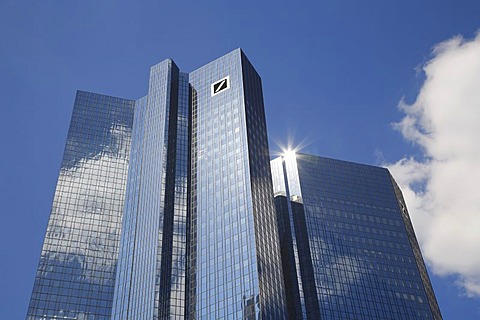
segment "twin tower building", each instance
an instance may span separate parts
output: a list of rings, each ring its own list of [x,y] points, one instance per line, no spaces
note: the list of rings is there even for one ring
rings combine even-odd
[[[27,319],[320,319],[442,319],[401,192],[386,169],[304,154],[289,154],[270,161],[261,80],[254,68],[241,50],[237,49],[190,73],[182,73],[171,59],[151,67],[148,94],[136,101],[79,91],[76,97],[58,182],[28,311]]]

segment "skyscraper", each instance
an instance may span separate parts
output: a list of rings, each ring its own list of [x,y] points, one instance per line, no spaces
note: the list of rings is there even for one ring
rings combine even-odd
[[[192,88],[192,120],[191,195],[190,297],[189,308],[191,317],[197,319],[283,319],[286,312],[279,242],[273,201],[267,137],[261,83],[261,79],[241,50],[236,50],[189,74]]]
[[[76,98],[65,149],[42,251],[26,319],[106,319],[110,317],[112,301],[114,294],[117,258],[124,204],[125,190],[130,153],[135,101],[78,91]]]
[[[78,91],[76,99],[54,200],[26,319],[238,319],[439,318],[440,314],[400,191],[385,169],[304,155],[273,160],[270,165],[261,79],[242,51],[237,49],[189,73],[182,72],[169,58],[151,68],[147,94],[135,101]]]
[[[304,154],[288,153],[271,161],[275,198],[281,237],[282,257],[289,314],[290,319],[442,319],[401,192],[387,169]]]
[[[31,319],[63,318],[78,319],[185,319],[231,319],[286,318],[286,309],[279,241],[274,208],[262,91],[260,78],[242,51],[238,49],[190,73],[182,73],[172,60],[168,59],[152,67],[147,95],[137,100],[127,100],[82,92],[77,94],[60,175],[27,317]]]

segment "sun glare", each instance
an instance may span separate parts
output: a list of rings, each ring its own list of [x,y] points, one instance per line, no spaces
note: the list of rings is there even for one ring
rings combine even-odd
[[[295,150],[290,149],[286,149],[288,150],[285,150],[282,156],[283,156],[283,157],[286,161],[290,160],[294,160],[296,158],[296,154]]]

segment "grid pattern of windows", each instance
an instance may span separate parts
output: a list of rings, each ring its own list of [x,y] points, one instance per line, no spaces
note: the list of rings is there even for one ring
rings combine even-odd
[[[442,319],[400,190],[385,169],[306,155],[273,160],[270,167],[261,79],[242,51],[237,49],[189,74],[181,72],[170,58],[151,68],[148,95],[135,101],[78,91],[48,227],[26,319],[248,319]]]
[[[163,291],[160,297],[162,305],[160,311],[160,319],[185,319],[186,280],[187,220],[188,175],[189,153],[189,91],[188,74],[179,73],[178,108],[177,123],[175,132],[171,132],[172,135],[176,134],[175,145],[176,143],[175,162],[175,178],[169,184],[174,192],[173,207],[171,214],[165,217],[165,225],[163,249],[162,287]]]
[[[238,49],[191,73],[190,80],[192,87],[192,177],[190,271],[190,317],[194,319],[253,319],[268,318],[283,319],[283,303],[280,299],[282,290],[280,264],[270,263],[266,257],[279,257],[278,235],[271,230],[275,222],[271,195],[270,172],[258,172],[261,167],[268,170],[268,154],[266,150],[265,124],[258,75],[252,74],[253,68],[248,64],[248,81],[255,80],[255,84],[243,79],[247,60]],[[230,87],[212,96],[211,84],[227,77],[230,82]],[[265,231],[256,224],[265,222],[266,218],[274,219],[263,226],[270,234],[259,234]],[[267,241],[278,242],[267,245]],[[274,312],[269,318],[268,312]],[[270,239],[269,235],[278,236]],[[259,126],[255,130],[251,126]]]
[[[135,212],[140,191],[140,181],[139,168],[141,167],[142,155],[142,144],[144,133],[144,126],[147,97],[144,97],[136,101],[133,127],[132,134],[132,141],[127,186],[125,198],[125,213],[123,217],[120,246],[113,305],[112,314],[116,317],[126,317],[129,304],[128,298],[131,286],[132,268],[128,268],[124,267],[127,263],[131,264],[134,256],[136,254],[135,247],[131,242],[126,241],[126,239],[134,239],[137,228],[137,215]]]
[[[280,243],[273,199],[272,180],[269,157],[268,140],[266,130],[266,122],[264,110],[261,79],[256,71],[244,54],[240,51],[241,55],[244,89],[244,94],[250,175],[255,232],[257,258],[260,287],[260,305],[261,311],[256,313],[263,319],[281,319],[287,316],[286,300],[281,263]]]
[[[123,210],[133,121],[134,101],[79,91],[76,98],[65,150],[46,234],[27,315],[27,319],[109,319],[112,305],[120,228]]]
[[[284,274],[284,283],[286,290],[286,297],[289,319],[302,319],[302,315],[306,314],[302,309],[302,302],[304,305],[303,292],[300,274],[300,266],[298,262],[298,252],[296,240],[294,243],[293,237],[295,234],[292,230],[292,226],[290,222],[290,215],[287,213],[291,212],[287,201],[287,197],[282,195],[277,195],[274,200],[277,213],[278,230],[279,230],[281,250],[283,274]]]
[[[186,122],[188,111],[188,87],[184,74],[181,81],[183,90],[179,98],[179,70],[172,60],[168,59],[152,67],[151,71],[148,96],[137,103],[132,159],[129,176],[125,215],[119,259],[113,318],[156,319],[172,316],[182,317],[183,313],[177,310],[184,298],[184,293],[178,292],[184,289],[179,278],[185,267],[185,258],[180,258],[182,251],[178,252],[179,247],[185,248],[186,233],[185,228],[186,207],[184,189],[187,179],[188,127]],[[171,296],[174,301],[172,306],[176,313],[171,313]],[[170,291],[172,285],[176,287],[175,292]]]
[[[406,227],[407,235],[411,245],[419,271],[426,293],[431,310],[433,314],[434,319],[442,319],[439,307],[427,272],[427,269],[423,260],[418,242],[416,238],[411,220],[401,191],[397,184],[391,176],[391,178],[397,199],[402,213],[402,217]]]
[[[296,202],[301,200],[301,193],[299,184],[298,173],[295,159],[294,157],[285,162],[283,156],[271,161],[272,178],[274,183],[275,204],[277,215],[278,227],[280,234],[280,239],[282,258],[282,266],[284,274],[284,280],[286,291],[289,319],[305,319],[318,317],[319,311],[317,298],[311,293],[315,292],[313,285],[314,281],[311,257],[310,251],[308,247],[308,240],[302,202]]]
[[[301,202],[294,202],[297,208],[296,219],[305,220],[306,230],[296,229],[297,235],[309,235],[303,242],[307,242],[312,258],[314,282],[315,286],[309,290],[305,290],[305,296],[317,296],[321,315],[306,318],[338,319],[440,319],[440,313],[432,313],[426,293],[425,279],[422,279],[417,263],[398,200],[390,175],[386,169],[302,154],[296,158],[299,180],[292,183],[301,186]],[[310,272],[302,265],[302,277]]]

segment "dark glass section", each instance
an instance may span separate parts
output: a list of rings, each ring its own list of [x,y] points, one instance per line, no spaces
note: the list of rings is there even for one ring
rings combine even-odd
[[[187,308],[186,313],[190,319],[197,319],[197,299],[196,295],[197,279],[197,211],[197,130],[197,94],[195,89],[190,86],[190,97],[191,98],[190,121],[191,128],[190,135],[190,143],[191,149],[189,163],[190,178],[188,204],[188,243],[187,251],[188,255],[187,260],[188,269],[187,296]]]
[[[294,247],[291,230],[292,227],[290,223],[288,205],[286,196],[279,195],[274,198],[275,208],[276,208],[282,259],[282,266],[284,277],[284,283],[286,294],[287,307],[289,319],[303,319],[302,312],[299,283],[297,276],[297,268],[295,258]]]
[[[109,319],[112,306],[121,222],[122,218],[133,122],[134,101],[86,92],[78,91],[75,102],[64,154],[46,234],[26,319]]]
[[[243,85],[246,118],[250,175],[256,245],[260,290],[260,315],[262,319],[281,319],[287,316],[286,299],[283,281],[283,274],[281,266],[280,242],[278,233],[275,210],[272,196],[273,192],[265,114],[264,110],[261,78],[241,50]]]
[[[275,195],[275,201],[278,220],[282,253],[282,263],[284,274],[284,281],[287,298],[289,319],[318,319],[320,312],[317,300],[311,254],[308,243],[308,237],[304,210],[301,195],[297,166],[295,158],[286,158],[281,157],[271,161]]]
[[[312,257],[308,243],[308,235],[303,204],[295,201],[290,201],[295,229],[300,267],[301,269],[301,273],[303,296],[305,306],[304,317],[306,311],[306,319],[319,319],[320,310],[318,300],[315,292],[315,284],[313,264]]]
[[[159,251],[161,251],[160,272],[156,278],[160,277],[160,283],[158,287],[159,312],[158,319],[166,319],[170,317],[175,318],[174,314],[170,315],[170,304],[172,279],[173,245],[173,236],[174,232],[173,228],[175,211],[174,212],[175,194],[176,156],[177,152],[177,132],[178,110],[179,72],[178,67],[172,62],[171,72],[169,81],[170,95],[169,101],[167,101],[168,107],[168,118],[166,119],[168,128],[164,129],[168,137],[165,137],[166,147],[166,156],[163,157],[166,161],[165,170],[165,181],[162,190],[165,194],[164,199],[163,224],[163,228],[159,230],[159,236],[163,237]]]
[[[160,319],[185,319],[185,305],[186,293],[185,289],[186,275],[186,265],[187,227],[186,223],[187,211],[188,167],[189,152],[188,137],[189,93],[188,74],[178,73],[178,79],[174,78],[178,88],[172,91],[178,97],[174,103],[178,105],[176,112],[177,118],[173,121],[174,116],[170,116],[169,138],[169,161],[175,167],[167,168],[167,197],[165,215],[162,266],[162,283],[160,287],[164,291],[160,293]],[[176,109],[171,107],[172,111]]]

